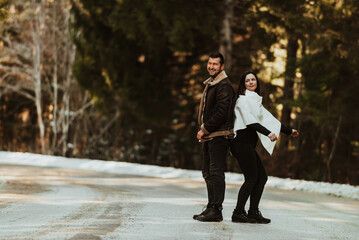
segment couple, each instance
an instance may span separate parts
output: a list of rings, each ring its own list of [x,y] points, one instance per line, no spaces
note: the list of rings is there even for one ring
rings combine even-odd
[[[207,186],[208,202],[206,209],[201,213],[192,217],[196,220],[207,222],[218,222],[223,220],[222,211],[222,205],[225,193],[225,169],[228,147],[237,160],[244,175],[245,181],[239,190],[237,204],[232,216],[232,222],[257,223],[269,223],[270,219],[263,217],[258,207],[267,179],[267,175],[260,158],[255,150],[256,145],[259,138],[265,149],[271,154],[280,131],[295,138],[299,133],[294,129],[290,129],[283,125],[268,112],[262,105],[262,98],[258,95],[260,90],[258,78],[254,72],[247,72],[241,77],[238,88],[237,96],[224,70],[224,57],[219,53],[209,55],[207,67],[210,77],[204,82],[205,87],[200,104],[198,118],[200,129],[197,134],[197,139],[203,143],[203,155],[202,173]],[[245,204],[250,196],[250,203],[248,214],[245,210]]]

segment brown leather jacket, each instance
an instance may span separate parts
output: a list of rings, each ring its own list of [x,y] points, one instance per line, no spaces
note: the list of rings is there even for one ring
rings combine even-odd
[[[206,86],[203,93],[199,110],[198,121],[200,127],[205,134],[204,138],[209,139],[218,136],[224,136],[230,138],[233,134],[234,113],[233,109],[235,104],[235,92],[232,85],[224,71],[221,71],[215,79],[210,78],[203,82]]]

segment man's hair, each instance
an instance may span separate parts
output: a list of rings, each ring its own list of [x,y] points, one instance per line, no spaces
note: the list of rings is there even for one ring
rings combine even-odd
[[[222,54],[217,52],[215,53],[213,53],[209,55],[209,58],[220,58],[220,64],[223,65],[224,63],[224,58]]]

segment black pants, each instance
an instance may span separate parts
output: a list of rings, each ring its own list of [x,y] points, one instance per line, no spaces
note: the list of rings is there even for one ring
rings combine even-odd
[[[268,178],[265,169],[259,156],[255,150],[256,144],[251,143],[249,144],[241,142],[236,138],[231,142],[230,148],[233,155],[237,160],[244,175],[245,180],[239,191],[238,196],[236,210],[239,212],[244,211],[246,203],[250,195],[250,211],[258,210],[258,206],[263,192],[264,187]]]
[[[213,206],[219,209],[222,209],[222,204],[224,200],[225,192],[225,177],[226,159],[228,151],[230,140],[223,137],[216,137],[211,140],[204,143],[203,148],[204,155],[203,159],[202,170],[203,177],[206,183],[208,196],[208,202],[207,207],[211,207]]]

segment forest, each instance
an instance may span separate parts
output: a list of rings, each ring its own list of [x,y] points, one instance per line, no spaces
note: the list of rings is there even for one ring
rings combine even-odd
[[[359,0],[129,0],[0,0],[0,151],[28,152],[70,157],[121,161],[200,170],[202,158],[201,144],[196,139],[197,126],[196,119],[204,81],[208,76],[206,64],[210,53],[221,51],[225,58],[225,69],[235,89],[243,72],[252,70],[259,74],[264,105],[284,124],[300,130],[299,138],[292,139],[282,134],[271,157],[259,145],[258,150],[270,176],[359,185],[359,39]],[[228,154],[227,172],[240,172],[237,162]]]

